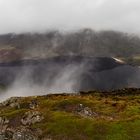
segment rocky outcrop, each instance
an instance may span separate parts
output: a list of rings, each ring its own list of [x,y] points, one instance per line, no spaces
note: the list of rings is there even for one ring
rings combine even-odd
[[[6,130],[8,126],[9,120],[5,117],[0,117],[0,134],[1,134],[6,131]]]
[[[17,129],[11,129],[7,130],[9,129],[6,130],[2,133],[0,133],[0,140],[39,140],[37,135],[33,133],[30,129],[26,128],[19,128]]]
[[[29,130],[24,128],[20,129],[19,129],[14,132],[13,137],[14,140],[38,140],[37,136],[34,135],[36,134],[32,134],[34,133]]]
[[[38,104],[37,100],[32,100],[29,105],[29,108],[32,109],[38,108]]]
[[[10,125],[10,119],[8,119],[5,117],[0,117],[0,140],[36,140],[40,139],[37,137],[43,132],[39,129],[36,130],[30,129],[29,125],[34,124],[38,122],[41,122],[43,119],[44,118],[39,111],[29,111],[27,112],[26,112],[21,120],[21,125],[17,127],[10,126],[9,123]]]
[[[1,104],[0,102],[0,107],[7,106],[18,109],[25,108],[34,110],[34,109],[38,108],[38,104],[37,100],[34,99],[28,102],[20,102],[21,98],[19,97],[12,97],[8,99],[7,100],[2,102]]]
[[[42,116],[41,112],[37,111],[36,110],[38,106],[38,102],[36,100],[32,100],[27,102],[21,102],[21,98],[15,97],[13,97],[1,103],[0,107],[2,108],[5,107],[13,109],[15,108],[16,110],[25,109],[29,110],[22,115],[18,115],[11,119],[12,118],[8,118],[4,116],[1,116],[0,119],[0,140],[39,140],[39,138],[38,138],[42,132],[40,129],[36,129],[36,130],[30,128],[30,125],[40,122],[44,119],[43,114]]]
[[[20,99],[19,97],[12,97],[10,98],[5,101],[1,103],[1,106],[8,106],[13,107],[17,107],[18,110],[20,107],[20,103],[19,105]]]
[[[88,107],[83,105],[84,104],[79,104],[76,110],[76,113],[80,115],[80,116],[87,117],[97,117],[98,115],[96,112],[92,111],[92,109]]]
[[[28,111],[28,113],[27,111],[21,120],[21,123],[24,125],[29,125],[34,124],[38,122],[41,122],[43,119],[44,118],[39,111]]]

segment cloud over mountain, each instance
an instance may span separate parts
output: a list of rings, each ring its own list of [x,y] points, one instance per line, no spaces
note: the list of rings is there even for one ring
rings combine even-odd
[[[15,32],[28,32],[35,31],[40,32],[45,31],[52,28],[65,30],[81,28],[87,27],[101,30],[102,29],[107,29],[120,30],[135,33],[140,33],[140,29],[138,28],[140,21],[139,15],[140,11],[140,0],[116,0],[118,1],[112,0],[77,0],[79,1],[71,0],[34,0],[0,0],[0,18],[1,24],[0,29],[0,33]]]

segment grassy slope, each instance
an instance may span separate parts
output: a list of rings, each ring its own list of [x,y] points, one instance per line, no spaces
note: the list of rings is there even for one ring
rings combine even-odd
[[[41,137],[50,136],[55,140],[113,140],[140,140],[140,95],[129,95],[121,96],[117,95],[111,96],[112,95],[106,96],[102,96],[99,94],[90,92],[90,94],[84,95],[54,95],[50,96],[30,97],[20,99],[21,109],[13,108],[8,106],[0,109],[1,113],[0,116],[5,116],[11,120],[13,120],[18,117],[22,116],[26,111],[30,110],[27,106],[27,104],[36,99],[40,106],[34,110],[39,110],[43,115],[45,119],[41,122],[33,125],[29,127],[34,128],[41,128],[43,131]],[[80,104],[82,104],[86,107],[89,107],[99,115],[95,117],[84,117],[77,114],[75,108]]]

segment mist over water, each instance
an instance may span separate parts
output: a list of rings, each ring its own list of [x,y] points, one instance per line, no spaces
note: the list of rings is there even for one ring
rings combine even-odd
[[[63,56],[46,60],[42,63],[41,62],[34,64],[22,65],[24,66],[18,64],[13,66],[4,66],[0,74],[0,78],[3,74],[5,82],[9,82],[8,87],[5,91],[1,91],[0,96],[1,101],[14,96],[29,96],[42,95],[58,93],[75,93],[80,91],[99,90],[111,90],[118,89],[126,87],[134,87],[139,88],[140,79],[138,76],[140,73],[140,69],[137,67],[129,66],[124,63],[117,61],[113,58],[101,57],[95,58],[97,57],[89,57],[69,56],[61,57]],[[6,71],[6,73],[3,72]],[[11,77],[11,79],[8,78]]]
[[[84,64],[77,65],[73,64],[69,64],[65,66],[60,70],[58,68],[54,66],[54,68],[50,68],[50,69],[46,75],[44,71],[43,78],[42,76],[41,78],[36,72],[35,74],[39,76],[35,76],[36,77],[40,79],[33,78],[34,68],[30,67],[24,68],[18,73],[17,74],[13,81],[4,92],[2,90],[0,97],[1,97],[0,100],[4,100],[10,97],[17,96],[28,96],[43,95],[57,93],[74,93],[79,90],[75,88],[78,82],[78,77],[80,77],[80,74],[82,71]],[[46,69],[44,69],[45,72]],[[40,71],[42,71],[41,69]]]

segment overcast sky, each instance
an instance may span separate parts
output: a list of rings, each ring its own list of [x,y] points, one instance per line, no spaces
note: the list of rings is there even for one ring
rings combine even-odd
[[[104,29],[105,30],[109,29],[118,30],[140,34],[140,0],[0,0],[0,34],[4,33],[15,32],[17,33],[22,32],[32,32],[32,31],[36,32],[45,31],[49,29],[70,30],[82,28],[92,28],[96,30],[100,30]]]

